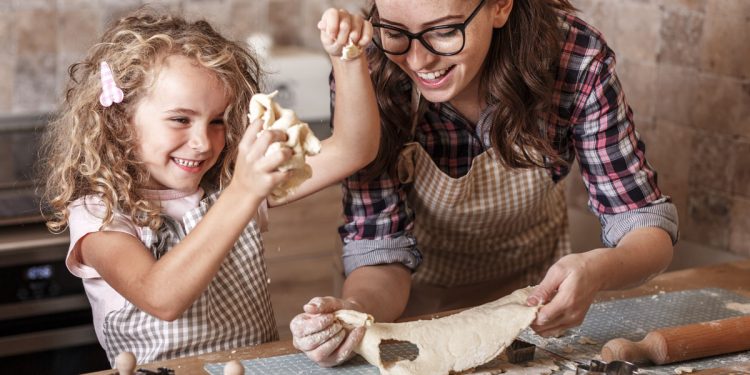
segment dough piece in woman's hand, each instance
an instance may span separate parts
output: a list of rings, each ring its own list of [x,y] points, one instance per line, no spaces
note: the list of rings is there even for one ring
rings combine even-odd
[[[305,161],[306,156],[318,154],[321,149],[321,143],[313,133],[307,123],[300,121],[292,110],[283,108],[273,100],[278,91],[268,94],[254,94],[250,101],[249,116],[251,122],[261,118],[263,122],[263,130],[273,129],[285,132],[288,138],[285,142],[275,142],[268,147],[267,154],[275,152],[282,147],[288,147],[294,152],[290,159],[278,168],[282,171],[291,171],[291,177],[284,183],[276,187],[270,195],[275,199],[281,201],[304,181],[312,176],[312,169]]]
[[[438,319],[399,323],[373,323],[367,314],[346,310],[339,311],[334,314],[348,328],[362,326],[367,326],[364,338],[354,350],[370,363],[378,367],[382,375],[432,374],[439,375],[464,371],[482,365],[496,357],[526,328],[534,321],[539,307],[525,306],[532,287],[517,290],[511,294],[495,301],[463,311],[459,313]],[[407,341],[417,346],[419,353],[416,359],[385,363],[381,360],[380,345],[383,340]]]
[[[358,46],[350,39],[348,44],[343,47],[342,51],[341,60],[353,60],[360,56],[363,50]]]

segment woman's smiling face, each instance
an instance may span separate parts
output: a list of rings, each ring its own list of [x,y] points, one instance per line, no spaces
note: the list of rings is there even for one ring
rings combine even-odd
[[[435,26],[464,23],[476,9],[476,14],[465,27],[465,44],[460,52],[451,56],[443,56],[432,53],[417,40],[412,40],[408,51],[401,55],[385,54],[388,58],[400,67],[410,78],[428,101],[433,102],[473,101],[478,99],[480,74],[491,43],[493,28],[503,26],[513,2],[497,0],[474,1],[449,0],[375,0],[379,17],[376,22],[406,30],[412,33],[418,33],[423,30]],[[505,14],[503,6],[508,8]]]

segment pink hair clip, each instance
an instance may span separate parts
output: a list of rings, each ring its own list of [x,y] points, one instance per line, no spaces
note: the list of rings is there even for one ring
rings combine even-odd
[[[103,91],[99,98],[100,103],[105,107],[109,107],[114,103],[118,103],[122,102],[124,95],[122,90],[115,83],[111,69],[106,62],[102,61],[100,65],[100,72],[102,87]]]

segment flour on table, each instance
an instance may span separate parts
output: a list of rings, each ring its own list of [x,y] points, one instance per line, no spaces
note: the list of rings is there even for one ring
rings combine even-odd
[[[578,339],[578,343],[580,344],[587,345],[594,345],[598,344],[598,342],[586,336],[583,336]]]
[[[750,303],[746,304],[743,304],[734,302],[730,302],[725,304],[725,307],[728,309],[740,312],[744,314],[749,314],[750,312]]]
[[[368,315],[354,311],[344,310],[337,311],[335,315],[347,329],[362,326],[368,326],[365,335],[355,351],[372,364],[378,367],[382,375],[432,374],[439,375],[463,371],[475,368],[497,357],[518,335],[521,331],[529,326],[535,318],[539,307],[525,306],[532,287],[517,290],[511,294],[495,301],[442,318],[400,323],[373,323]],[[400,360],[393,362],[382,362],[380,354],[380,343],[386,340],[393,340],[410,342],[418,348],[418,356],[412,360]]]
[[[674,369],[674,373],[677,374],[681,374],[690,373],[694,372],[694,368],[690,367],[682,366],[683,367],[678,367]]]
[[[470,371],[466,374],[477,375],[493,375],[497,374],[510,375],[543,375],[552,374],[555,372],[561,370],[559,366],[555,364],[553,360],[547,359],[543,360],[537,360],[528,362],[523,365],[504,363],[498,366],[494,366],[491,370],[480,370]]]

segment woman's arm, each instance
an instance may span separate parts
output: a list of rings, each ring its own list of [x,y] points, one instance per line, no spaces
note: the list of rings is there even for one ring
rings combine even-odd
[[[656,183],[656,173],[646,160],[645,147],[635,130],[632,114],[615,71],[615,53],[594,35],[581,33],[576,39],[591,38],[587,45],[600,50],[562,60],[578,63],[563,67],[571,72],[582,70],[572,110],[571,142],[575,145],[582,176],[589,195],[589,207],[600,219],[605,247],[563,257],[551,267],[528,301],[532,305],[541,302],[546,302],[532,327],[540,334],[553,335],[561,330],[581,324],[597,292],[604,290],[628,288],[642,283],[665,269],[671,261],[677,234],[677,213],[667,196],[663,196]]]
[[[343,286],[342,297],[357,306],[357,310],[371,314],[379,322],[391,322],[400,317],[404,310],[408,301],[411,284],[411,270],[398,263],[373,266],[367,266],[358,268],[351,273],[346,279]]]
[[[371,25],[360,17],[351,15],[342,10],[330,9],[323,14],[319,27],[321,31],[321,40],[331,59],[336,89],[333,132],[332,136],[322,141],[321,152],[306,159],[313,171],[313,176],[296,188],[294,193],[289,195],[284,203],[305,197],[343,179],[369,164],[377,156],[380,140],[380,118],[365,54],[351,60],[341,60],[341,51],[351,38],[362,49],[370,42],[372,33]],[[282,203],[272,201],[268,203],[272,206]]]
[[[543,280],[534,290],[529,300],[530,305],[535,305],[539,302],[547,304],[541,308],[532,328],[543,336],[555,336],[564,329],[580,325],[584,318],[597,293],[603,290],[623,289],[640,285],[667,268],[672,259],[673,251],[671,238],[666,231],[655,227],[645,227],[635,229],[624,236],[615,248],[600,248],[577,254],[571,254],[562,258],[551,267]]]

